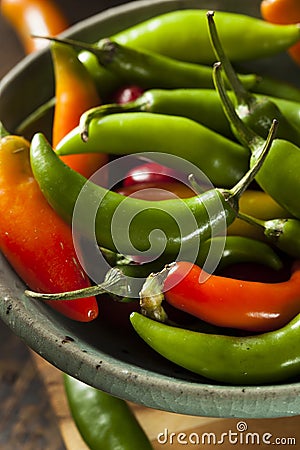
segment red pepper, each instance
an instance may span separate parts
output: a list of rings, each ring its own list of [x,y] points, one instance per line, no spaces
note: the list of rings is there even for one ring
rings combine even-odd
[[[78,125],[81,115],[88,109],[100,104],[100,99],[94,81],[85,67],[79,60],[75,51],[72,47],[55,42],[51,42],[51,49],[54,66],[55,76],[55,92],[56,100],[54,117],[52,142],[54,149],[61,139],[70,131]],[[63,161],[74,170],[89,178],[97,169],[105,164],[108,160],[108,156],[100,153],[90,153],[92,154],[70,155],[62,157]]]
[[[193,190],[183,183],[177,182],[153,182],[151,183],[141,183],[128,186],[117,189],[117,192],[121,194],[126,196],[130,196],[144,200],[157,201],[175,198],[177,197],[182,198],[187,198],[191,197],[196,194]]]
[[[131,169],[126,175],[123,182],[124,187],[131,186],[136,184],[145,183],[175,182],[181,180],[183,175],[174,169],[172,169],[154,162],[150,162],[143,164],[139,165]]]
[[[135,100],[141,96],[143,92],[143,89],[138,86],[134,85],[130,85],[132,86],[126,86],[121,88],[117,91],[113,97],[113,102],[116,103],[121,104],[125,104]]]
[[[68,26],[68,22],[60,8],[51,0],[1,0],[0,4],[2,14],[10,23],[18,34],[27,53],[40,49],[48,45],[47,41],[39,39],[33,39],[32,35],[54,36],[65,30]]]
[[[295,24],[300,23],[300,4],[299,0],[262,0],[260,8],[262,17],[267,21],[271,23],[280,24]],[[290,48],[288,51],[290,55],[294,60],[294,61],[300,65],[300,42]]]
[[[223,327],[237,328],[254,332],[263,332],[278,329],[286,324],[300,312],[300,261],[296,261],[292,268],[292,273],[289,280],[276,283],[265,283],[253,281],[245,281],[213,275],[207,276],[200,267],[189,262],[177,262],[172,265],[164,281],[164,297],[167,302],[177,308],[212,324]]]
[[[49,205],[42,194],[32,174],[29,158],[29,144],[23,137],[6,135],[0,139],[0,206],[1,210],[0,233],[0,249],[22,280],[32,289],[39,292],[53,293],[88,287],[90,283],[78,260],[73,243],[71,229],[54,211]],[[70,301],[47,301],[51,307],[68,317],[77,321],[87,322],[96,318],[98,314],[98,305],[95,297]]]

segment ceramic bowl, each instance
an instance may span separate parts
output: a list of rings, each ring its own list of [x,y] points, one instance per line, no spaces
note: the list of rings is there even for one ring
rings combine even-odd
[[[0,256],[0,312],[2,320],[30,347],[55,366],[89,384],[119,397],[150,407],[183,414],[205,416],[250,418],[287,416],[300,414],[300,381],[262,386],[229,386],[209,381],[172,364],[155,353],[120,319],[119,308],[129,308],[125,305],[117,305],[114,313],[106,314],[104,304],[98,320],[88,324],[81,324],[66,319],[39,301],[28,300],[24,295],[25,286],[2,256]],[[259,15],[259,1],[251,0],[240,2],[233,0],[220,1],[216,0],[143,0],[133,2],[107,10],[72,27],[62,35],[90,41],[94,41],[155,15],[176,9],[191,8],[224,9],[231,11]],[[53,75],[49,51],[45,50],[36,54],[28,56],[11,71],[1,82],[0,116],[7,128],[13,130],[27,115],[53,95]],[[279,55],[282,72],[275,75],[297,80],[299,72],[287,56]],[[260,71],[271,73],[275,62],[266,60],[256,64]]]

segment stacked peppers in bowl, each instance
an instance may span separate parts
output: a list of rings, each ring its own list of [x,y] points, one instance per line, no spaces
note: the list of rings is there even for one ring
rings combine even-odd
[[[20,184],[2,190],[4,201],[11,201],[20,185],[20,205],[16,205],[13,220],[24,217],[24,210],[33,205],[30,198],[26,206],[22,199],[25,183],[30,183],[39,203],[34,200],[34,208],[56,222],[48,230],[58,229],[55,239],[44,235],[44,221],[34,228],[33,238],[24,226],[24,236],[15,236],[10,223],[3,225],[1,249],[29,287],[28,296],[41,299],[75,320],[89,321],[96,318],[103,293],[115,300],[139,305],[139,311],[132,313],[128,322],[147,344],[169,360],[208,379],[230,384],[257,384],[279,382],[300,377],[300,205],[299,201],[300,185],[300,91],[298,87],[259,74],[236,72],[236,67],[243,62],[272,56],[287,50],[300,41],[299,25],[281,26],[244,15],[188,9],[164,14],[92,44],[79,41],[49,37],[56,79],[55,98],[43,109],[54,107],[53,136],[52,145],[38,129],[28,144],[21,136],[4,136],[0,145],[7,146],[7,158],[12,166],[19,159]],[[97,259],[107,269],[101,280],[92,270],[88,252],[83,246],[90,242]],[[110,181],[113,164],[125,167],[128,155],[132,155],[131,166],[121,179]],[[72,273],[63,274],[61,266],[54,265],[57,249],[68,252],[58,260],[73,262],[61,265]],[[26,126],[44,111],[40,109],[18,128],[26,135]],[[250,265],[255,268],[251,278],[237,271]],[[39,263],[46,246],[48,267]],[[181,312],[190,318],[187,324],[181,321]],[[3,186],[11,184],[8,176],[3,178]],[[36,253],[31,242],[37,242]],[[222,368],[215,362],[222,359]]]

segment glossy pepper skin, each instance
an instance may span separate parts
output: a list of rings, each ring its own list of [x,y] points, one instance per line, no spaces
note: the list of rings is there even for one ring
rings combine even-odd
[[[141,338],[159,354],[178,365],[207,378],[223,383],[239,385],[256,385],[273,383],[287,380],[293,377],[300,377],[300,360],[299,356],[300,336],[300,315],[298,315],[286,325],[278,330],[251,336],[241,337],[201,333],[167,325],[148,318],[136,312],[131,314],[130,319],[134,329]]]
[[[101,104],[94,81],[82,63],[78,60],[76,52],[68,46],[54,42],[51,42],[51,51],[54,68],[55,78],[55,95],[56,99],[54,113],[52,140],[53,147],[55,148],[62,138],[78,124],[81,114],[88,109],[92,107]],[[100,167],[107,162],[107,155],[100,154],[75,155],[63,157],[66,164],[86,177],[90,176]]]
[[[151,53],[144,50],[137,50],[122,45],[108,39],[103,39],[96,45],[69,39],[63,39],[51,38],[52,41],[60,42],[71,46],[75,49],[83,49],[92,53],[97,59],[100,65],[111,72],[120,80],[122,84],[134,83],[144,89],[149,88],[176,88],[180,87],[191,88],[213,88],[211,73],[211,67],[207,66],[174,60],[156,53]],[[260,79],[254,74],[239,75],[244,84],[249,88],[260,84]]]
[[[91,450],[151,450],[152,446],[145,433],[130,408],[125,401],[88,385],[64,373],[64,384],[68,402],[72,416],[83,439]]]
[[[300,258],[300,221],[296,219],[292,218],[281,218],[266,220],[261,220],[250,216],[246,214],[240,214],[241,219],[263,230],[264,235],[268,241],[287,254],[292,257],[296,258]]]
[[[295,24],[300,23],[300,5],[298,0],[263,0],[260,5],[260,9],[262,17],[267,21],[271,23],[278,24]],[[300,65],[300,42],[287,49],[290,55],[294,59],[296,63]]]
[[[214,275],[208,277],[202,278],[205,274],[200,267],[192,263],[179,261],[171,265],[167,271],[163,286],[165,300],[173,306],[205,321],[221,327],[235,328],[255,332],[264,332],[274,330],[283,326],[296,315],[300,312],[300,261],[294,263],[290,279],[279,283],[265,283],[253,281],[246,281]],[[147,290],[146,297],[150,294]]]
[[[1,0],[0,8],[3,15],[11,24],[19,36],[27,54],[40,49],[48,45],[46,41],[39,39],[34,39],[31,35],[45,35],[54,36],[62,32],[69,26],[68,22],[59,6],[52,0]]]
[[[29,143],[21,136],[3,135],[5,130],[1,129],[2,133],[0,153],[0,202],[1,206],[0,239],[0,250],[8,260],[22,280],[33,290],[52,293],[91,286],[89,280],[80,265],[74,249],[71,230],[49,205],[42,194],[31,170],[29,158]],[[95,297],[90,297],[84,300],[77,299],[74,303],[58,302],[49,302],[50,306],[71,319],[87,322],[96,318],[98,314],[98,306]]]
[[[278,203],[292,215],[300,219],[300,203],[297,195],[300,191],[300,154],[299,147],[288,141],[281,139],[274,139],[272,147],[261,170],[256,176],[256,180],[260,187],[272,197]],[[222,66],[215,63],[213,73],[216,88],[218,91],[226,114],[234,130],[237,137],[243,145],[247,146],[251,151],[250,165],[255,164],[256,159],[259,155],[262,138],[245,124],[239,117],[231,101],[227,95],[220,71]]]
[[[228,82],[234,95],[235,109],[240,118],[255,132],[264,138],[268,135],[269,129],[273,119],[276,118],[279,122],[277,133],[277,138],[285,139],[292,142],[299,147],[300,143],[300,131],[298,126],[294,126],[281,112],[280,108],[270,98],[264,97],[257,97],[244,88],[240,82],[232,65],[227,55],[224,50],[218,34],[213,12],[207,12],[208,21],[208,25],[211,42],[217,58],[222,65]],[[218,24],[218,13],[216,13],[217,22]]]
[[[141,149],[145,152],[155,152],[168,153],[182,158],[182,148],[188,148],[184,158],[199,167],[215,186],[230,187],[240,179],[247,170],[249,163],[249,150],[202,125],[184,117],[159,114],[131,112],[114,114],[92,121],[89,127],[89,137],[85,137],[86,143],[81,138],[81,128],[77,127],[68,134],[57,146],[57,154],[64,155],[75,153],[102,152],[121,155],[139,153]]]
[[[111,39],[124,45],[129,45],[134,48],[145,49],[166,55],[175,59],[211,65],[216,61],[210,43],[207,31],[206,14],[207,10],[188,9],[174,11],[159,15],[111,36]],[[224,47],[230,59],[234,62],[260,58],[270,56],[283,51],[295,43],[300,39],[300,31],[296,25],[291,25],[280,27],[246,15],[219,11],[218,13],[220,25],[220,34],[224,43]],[[173,44],[176,39],[176,45]]]
[[[231,190],[211,189],[202,194],[186,199],[165,200],[161,202],[149,202],[124,196],[105,189],[87,180],[82,176],[69,168],[60,160],[42,134],[38,133],[33,137],[31,145],[31,164],[34,175],[47,200],[62,218],[70,223],[72,219],[75,205],[84,186],[84,200],[80,205],[88,208],[85,213],[80,215],[81,221],[78,225],[86,231],[85,226],[94,228],[98,245],[125,255],[146,251],[156,255],[163,250],[166,255],[177,255],[183,242],[185,251],[195,251],[199,245],[199,238],[204,239],[211,237],[212,231],[219,232],[224,231],[224,227],[233,221],[236,216],[238,207],[238,199],[249,184],[263,163],[271,144],[276,127],[275,124],[270,133],[270,138],[265,144],[260,160]],[[86,224],[82,218],[89,214],[93,205],[96,205],[96,213],[91,222]],[[121,204],[122,220],[115,221],[112,232],[112,222]],[[150,233],[157,228],[163,232],[156,235],[149,246],[149,239]],[[125,226],[125,221],[129,218],[131,226]],[[118,244],[121,248],[116,248],[115,240],[118,236]],[[193,222],[195,227],[193,231]]]

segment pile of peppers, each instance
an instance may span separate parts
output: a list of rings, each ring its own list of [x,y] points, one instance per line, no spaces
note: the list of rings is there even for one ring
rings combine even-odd
[[[162,14],[93,44],[41,35],[50,45],[56,82],[55,97],[32,114],[17,130],[26,136],[27,124],[32,128],[37,117],[54,107],[53,133],[51,143],[40,130],[26,138],[1,128],[0,197],[2,208],[10,211],[0,228],[0,249],[27,285],[26,296],[43,300],[70,319],[85,322],[96,319],[103,294],[113,301],[139,303],[139,311],[133,311],[128,322],[147,344],[170,361],[208,379],[230,384],[255,385],[300,378],[300,88],[256,73],[237,73],[235,65],[289,51],[292,56],[300,41],[299,19],[282,26],[240,14],[187,9]],[[97,248],[109,268],[100,282],[91,279],[72,239],[76,209],[83,191],[86,219],[76,231],[85,242],[95,239]],[[125,172],[122,181],[109,188],[109,162],[126,155],[136,155],[134,165]],[[173,162],[182,158],[204,173],[204,181]],[[213,268],[206,264],[212,251],[220,256]],[[86,223],[96,204],[92,234]],[[147,162],[139,160],[140,152],[150,155]],[[101,179],[93,182],[93,175],[100,168]],[[180,311],[189,316],[189,322],[181,320]],[[127,215],[133,219],[125,232]],[[17,224],[21,219],[24,225],[21,233]]]

